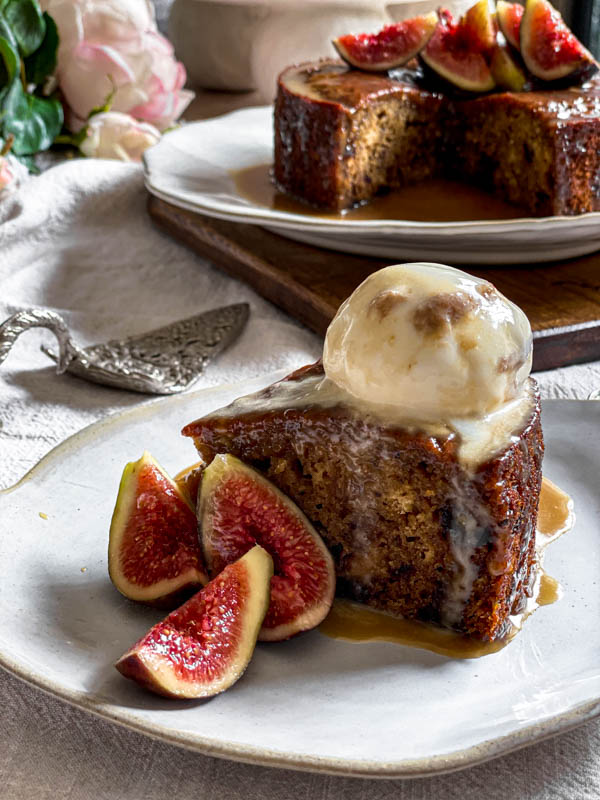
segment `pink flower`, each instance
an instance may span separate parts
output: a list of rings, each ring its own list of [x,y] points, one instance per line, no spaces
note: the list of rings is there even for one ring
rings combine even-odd
[[[111,108],[116,111],[126,112],[163,130],[171,125],[183,112],[194,95],[183,88],[187,76],[183,65],[175,60],[172,46],[157,30],[152,7],[148,0],[41,0],[42,8],[50,13],[58,26],[60,37],[57,73],[58,81],[68,107],[67,122],[72,131],[80,129],[93,108],[102,106],[112,90],[116,89]]]
[[[4,156],[0,155],[0,196],[4,191],[8,192],[17,188],[20,183],[28,177],[28,169],[12,155],[8,154]]]
[[[7,158],[0,156],[0,192],[4,189],[8,187],[13,181],[15,176],[14,176]]]
[[[149,147],[157,143],[160,138],[160,133],[154,126],[144,122],[139,122],[129,115],[124,113],[111,111],[93,115],[88,123],[86,136],[80,146],[81,152],[85,155],[91,157],[118,159],[125,161],[140,161],[143,152]]]

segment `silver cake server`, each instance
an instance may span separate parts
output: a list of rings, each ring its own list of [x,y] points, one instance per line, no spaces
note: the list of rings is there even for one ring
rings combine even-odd
[[[58,356],[44,345],[42,349],[57,365],[57,373],[67,372],[96,383],[151,394],[175,394],[188,388],[199,378],[207,364],[239,337],[249,317],[248,303],[240,303],[211,310],[142,334],[82,348],[74,342],[66,324],[58,313],[42,309],[22,310],[8,318],[0,327],[0,364],[5,360],[13,344],[20,334],[33,327],[46,327],[55,334],[59,345]]]

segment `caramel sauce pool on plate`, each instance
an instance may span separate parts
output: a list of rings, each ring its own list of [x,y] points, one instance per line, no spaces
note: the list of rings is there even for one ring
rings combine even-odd
[[[475,187],[448,180],[434,179],[396,190],[375,198],[367,204],[338,213],[318,211],[277,191],[272,181],[270,164],[261,164],[232,172],[230,174],[239,195],[253,204],[272,210],[326,219],[351,221],[380,220],[398,220],[428,222],[456,222],[512,219],[529,216],[527,212]]]
[[[523,621],[538,607],[556,602],[561,597],[561,589],[557,581],[540,569],[534,597],[525,611],[516,622],[513,632],[504,639],[493,642],[480,642],[433,625],[393,617],[348,600],[336,599],[329,615],[319,627],[320,632],[330,637],[355,642],[383,641],[416,647],[454,658],[476,658],[500,651],[516,635]],[[538,558],[542,556],[546,546],[571,528],[573,523],[572,502],[568,495],[544,477],[540,499],[537,542]]]

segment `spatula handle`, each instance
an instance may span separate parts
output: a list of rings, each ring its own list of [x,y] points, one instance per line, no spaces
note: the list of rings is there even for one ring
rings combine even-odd
[[[61,316],[53,311],[42,309],[24,309],[12,315],[0,325],[0,365],[6,359],[17,338],[24,332],[35,327],[43,327],[52,331],[58,340],[59,350],[59,356],[57,364],[57,372],[61,373],[65,371],[69,363],[76,356],[76,349],[73,345],[70,333],[65,322]]]

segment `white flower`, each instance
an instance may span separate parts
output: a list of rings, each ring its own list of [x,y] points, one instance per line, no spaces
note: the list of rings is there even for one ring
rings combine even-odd
[[[140,161],[142,154],[146,149],[159,141],[161,134],[155,127],[147,123],[137,121],[132,116],[119,112],[111,111],[97,114],[92,116],[87,127],[86,137],[80,145],[81,152],[88,157],[119,159],[125,161]]]
[[[186,78],[185,67],[175,60],[172,46],[157,30],[152,7],[148,0],[41,0],[41,6],[55,19],[60,35],[57,74],[59,85],[68,107],[67,123],[72,131],[80,130],[93,108],[102,106],[112,90],[116,89],[111,108],[151,123],[162,130],[172,125],[191,101],[193,93],[183,89]]]

